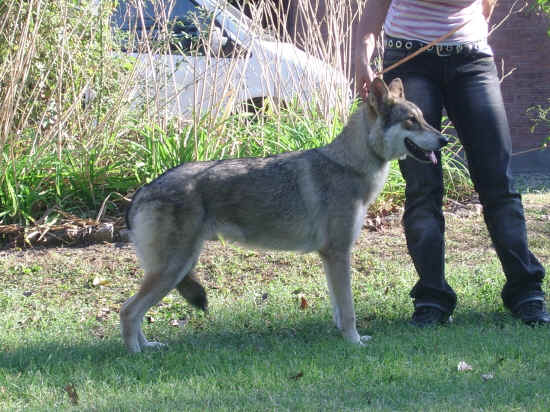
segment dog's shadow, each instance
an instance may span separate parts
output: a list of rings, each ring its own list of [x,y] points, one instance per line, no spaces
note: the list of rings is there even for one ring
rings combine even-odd
[[[151,350],[136,354],[128,354],[117,329],[113,329],[109,334],[100,340],[77,343],[69,343],[62,341],[45,341],[38,343],[27,342],[12,348],[10,346],[4,347],[0,353],[0,366],[7,370],[23,372],[38,368],[63,366],[65,368],[77,368],[91,362],[94,368],[99,368],[127,359],[134,361],[141,359],[160,358],[171,352],[190,352],[208,347],[214,350],[218,347],[237,352],[244,350],[259,350],[269,352],[275,347],[294,347],[303,346],[311,348],[327,339],[338,341],[343,341],[338,330],[323,318],[319,317],[294,323],[288,327],[257,327],[244,325],[240,328],[224,329],[215,324],[204,328],[191,328],[182,332],[175,328],[165,329],[156,336],[155,331],[145,330],[151,339],[158,339],[166,343],[166,347],[159,350]]]
[[[292,323],[288,326],[254,326],[244,325],[240,328],[223,328],[216,324],[203,328],[191,328],[182,332],[174,328],[158,337],[153,333],[150,338],[164,341],[168,345],[160,350],[152,350],[137,354],[129,354],[116,330],[101,340],[78,343],[56,342],[27,343],[13,348],[4,349],[0,354],[0,366],[8,371],[24,372],[39,369],[60,367],[74,369],[89,367],[100,369],[129,361],[134,362],[141,359],[146,362],[180,353],[192,354],[202,352],[211,357],[217,352],[232,352],[236,357],[240,353],[246,354],[255,353],[271,354],[275,351],[288,351],[309,353],[314,357],[316,351],[333,352],[364,350],[369,351],[369,346],[375,346],[384,341],[397,339],[405,343],[420,335],[429,335],[436,329],[438,335],[457,329],[451,335],[467,330],[476,330],[480,328],[497,332],[501,329],[512,327],[519,322],[506,313],[501,311],[489,312],[466,311],[454,316],[452,324],[446,327],[420,329],[409,324],[409,318],[388,320],[378,318],[367,322],[368,326],[361,331],[374,335],[373,340],[364,347],[351,344],[343,340],[340,333],[324,316],[312,317]],[[186,357],[187,362],[202,362],[199,355]],[[160,368],[163,363],[152,364],[153,368]],[[332,356],[326,353],[322,356]]]

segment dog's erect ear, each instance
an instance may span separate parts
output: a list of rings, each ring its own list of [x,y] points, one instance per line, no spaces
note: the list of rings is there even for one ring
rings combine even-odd
[[[389,89],[392,95],[396,98],[400,99],[404,99],[404,87],[402,82],[400,78],[395,78],[390,82]]]
[[[379,78],[375,78],[372,83],[369,91],[368,100],[370,105],[376,113],[380,113],[380,109],[383,105],[389,93],[389,89],[388,88],[383,80]]]

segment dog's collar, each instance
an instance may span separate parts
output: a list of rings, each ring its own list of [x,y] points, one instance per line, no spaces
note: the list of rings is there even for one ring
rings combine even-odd
[[[354,174],[360,177],[364,177],[366,173],[353,167],[342,163],[323,152],[325,151],[319,150],[322,148],[317,148],[313,150],[340,168],[344,170],[350,171]]]

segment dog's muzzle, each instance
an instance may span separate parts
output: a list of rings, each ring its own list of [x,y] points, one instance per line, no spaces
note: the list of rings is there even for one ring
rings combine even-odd
[[[425,150],[420,147],[413,142],[410,138],[405,138],[404,143],[407,150],[412,157],[421,162],[430,163],[436,165],[438,161],[434,151],[429,150]],[[447,145],[448,140],[442,136],[439,143],[442,148],[446,143]]]

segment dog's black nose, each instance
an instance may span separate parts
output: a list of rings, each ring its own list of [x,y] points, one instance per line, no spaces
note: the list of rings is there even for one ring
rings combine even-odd
[[[439,139],[439,143],[441,147],[442,147],[449,143],[449,139],[443,135],[441,135],[441,137]]]

